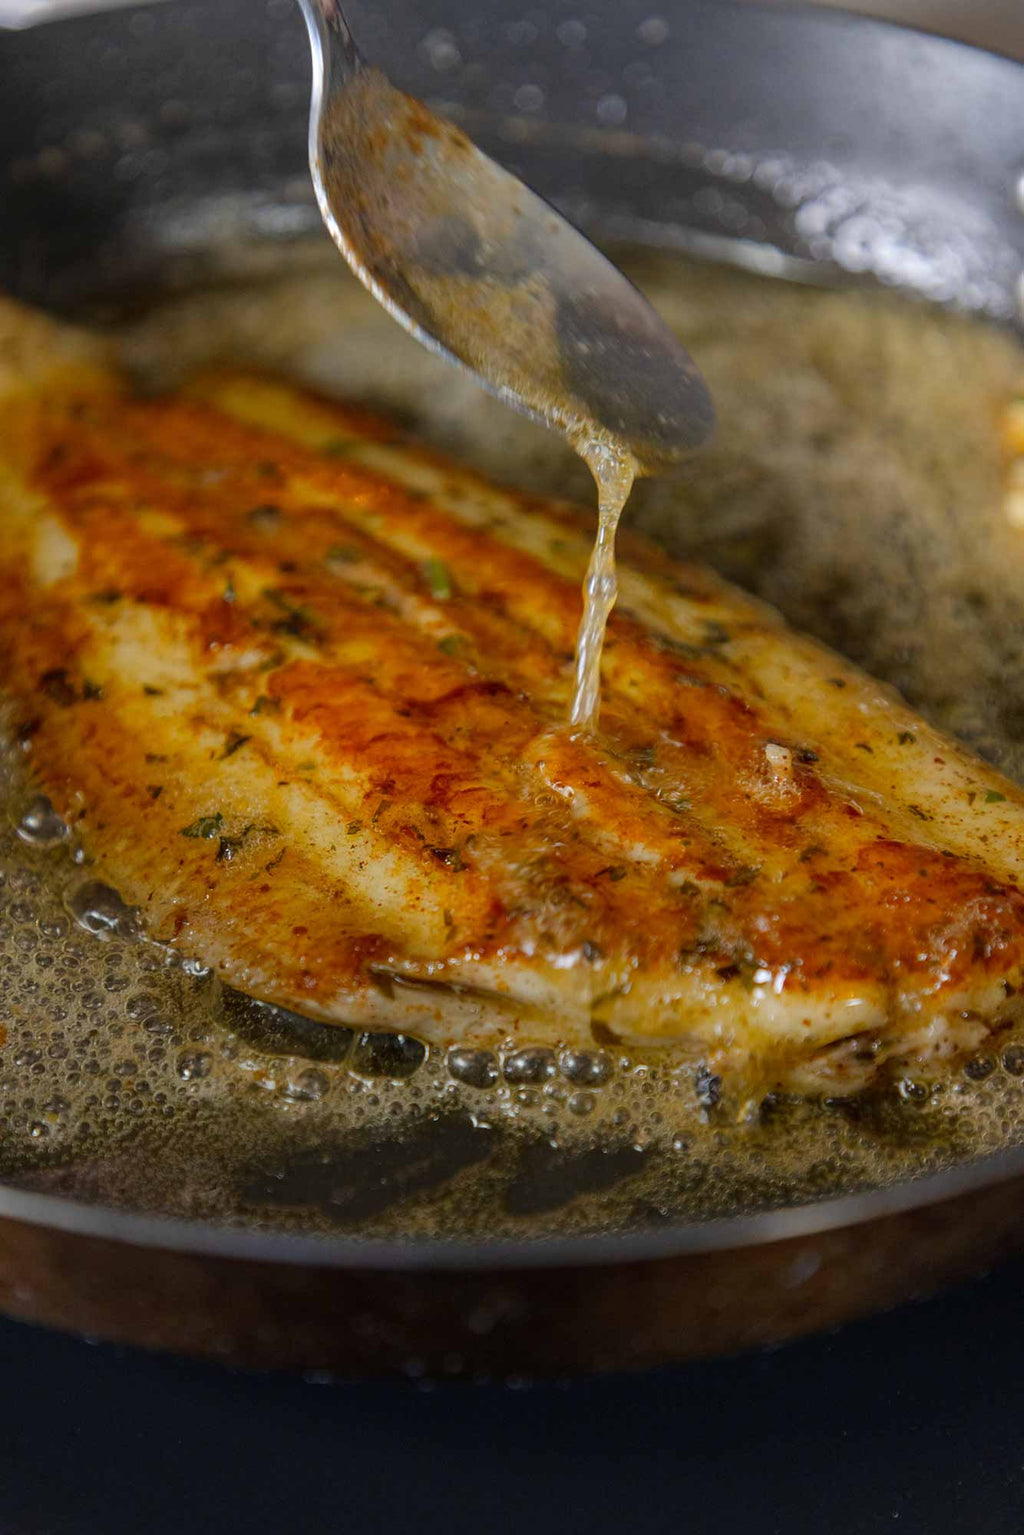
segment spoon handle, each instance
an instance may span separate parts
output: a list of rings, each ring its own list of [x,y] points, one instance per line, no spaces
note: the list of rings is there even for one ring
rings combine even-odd
[[[357,48],[338,0],[298,0],[309,32],[315,73],[328,93],[336,84],[343,84],[365,68],[365,63]]]

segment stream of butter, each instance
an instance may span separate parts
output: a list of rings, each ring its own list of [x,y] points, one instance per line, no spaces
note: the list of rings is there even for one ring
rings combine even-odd
[[[583,611],[577,637],[574,687],[569,720],[571,727],[587,730],[596,728],[600,706],[601,662],[607,623],[617,598],[617,581],[615,559],[615,538],[620,517],[631,490],[638,468],[635,459],[615,445],[600,441],[591,441],[578,449],[594,476],[599,496],[598,529],[583,587]]]

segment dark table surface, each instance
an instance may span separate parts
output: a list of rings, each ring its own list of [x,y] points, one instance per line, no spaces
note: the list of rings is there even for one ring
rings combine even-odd
[[[300,1531],[456,1533],[672,1532],[679,1535],[864,1535],[894,1529],[908,1535],[1020,1535],[1024,1525],[1024,1261],[943,1296],[774,1352],[633,1376],[521,1388],[389,1383],[350,1385],[229,1373],[217,1367],[84,1342],[12,1323],[0,1322],[0,1530],[3,1535],[190,1535]]]

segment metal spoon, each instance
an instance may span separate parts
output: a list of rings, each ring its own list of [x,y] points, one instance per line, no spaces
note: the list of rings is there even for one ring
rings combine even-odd
[[[708,389],[686,350],[632,284],[571,225],[525,185],[478,150],[461,131],[397,89],[359,54],[337,0],[300,0],[311,39],[313,80],[309,149],[314,186],[325,225],[357,276],[393,316],[425,345],[472,370],[486,387],[520,411],[561,429],[576,447],[604,440],[651,472],[666,468],[711,436],[715,416]]]

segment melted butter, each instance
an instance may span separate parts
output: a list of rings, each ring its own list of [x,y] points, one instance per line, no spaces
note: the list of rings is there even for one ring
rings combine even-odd
[[[598,488],[599,504],[597,533],[583,587],[583,611],[577,637],[574,687],[570,713],[570,726],[590,731],[596,727],[599,715],[601,662],[607,623],[617,598],[617,580],[615,560],[615,540],[618,524],[638,470],[635,459],[615,443],[591,441],[579,447],[580,455],[591,469]]]

